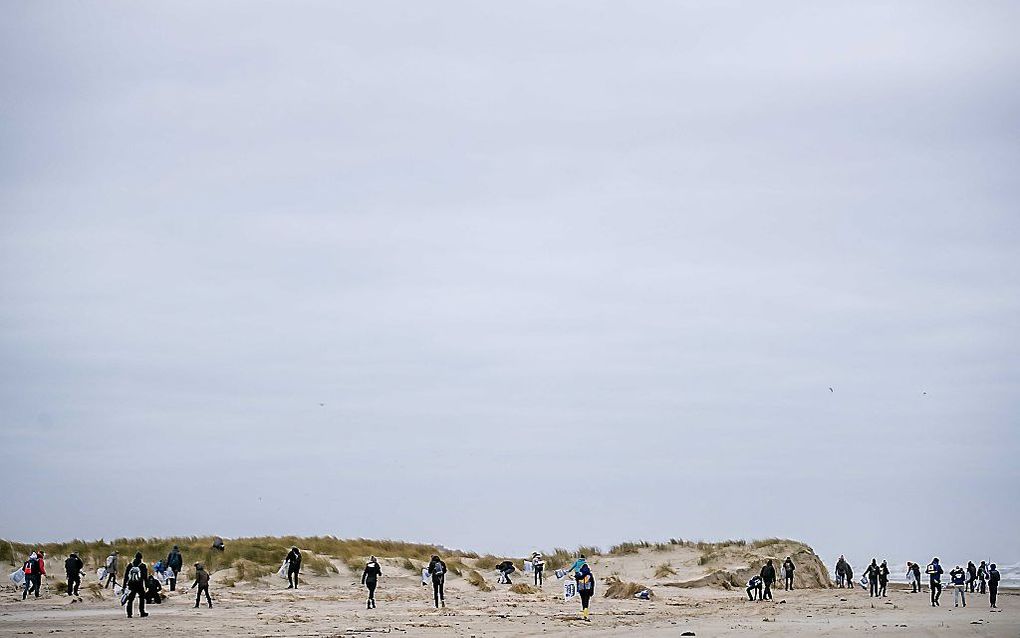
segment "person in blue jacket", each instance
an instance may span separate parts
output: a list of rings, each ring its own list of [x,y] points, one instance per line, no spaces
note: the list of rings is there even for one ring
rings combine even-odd
[[[942,590],[941,575],[945,572],[939,563],[939,559],[935,557],[926,569],[926,573],[929,575],[930,583],[931,606],[939,606],[939,600]]]
[[[581,598],[582,612],[582,616],[585,621],[590,621],[589,616],[589,611],[590,602],[595,590],[595,580],[584,555],[581,555],[571,568],[574,573],[574,577],[577,585],[577,590]]]

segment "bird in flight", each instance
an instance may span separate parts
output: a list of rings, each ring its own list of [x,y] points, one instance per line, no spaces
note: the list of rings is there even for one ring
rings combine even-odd
[[[320,408],[321,407],[323,407],[326,405],[323,403],[319,403]]]
[[[829,392],[834,392],[833,386],[832,388],[831,385],[828,389],[831,391]]]

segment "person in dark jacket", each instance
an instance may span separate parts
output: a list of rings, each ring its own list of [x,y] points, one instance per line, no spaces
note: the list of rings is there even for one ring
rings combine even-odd
[[[298,588],[298,579],[301,566],[302,557],[299,549],[294,545],[285,558],[287,565],[288,589],[293,588]]]
[[[433,586],[435,607],[438,609],[441,606],[445,608],[444,588],[445,576],[447,569],[446,563],[442,561],[438,555],[433,555],[428,566],[428,573],[431,577]]]
[[[882,597],[886,597],[886,593],[890,572],[887,563],[884,559],[879,568],[879,595]]]
[[[913,562],[907,561],[907,569],[908,577],[911,582],[912,588],[912,593],[919,593],[921,589],[920,582],[921,582],[920,569],[918,564]]]
[[[873,560],[867,568],[864,574],[866,576],[870,586],[869,597],[878,597],[878,588],[879,568],[876,559],[873,558]]]
[[[750,601],[758,600],[762,600],[762,578],[759,576],[754,576],[748,581],[746,591]]]
[[[145,587],[145,593],[144,597],[147,604],[161,604],[163,599],[161,594],[162,586],[154,574],[150,573],[147,577]]]
[[[998,584],[1000,580],[1000,575],[997,569],[996,564],[992,563],[988,572],[988,587],[990,606],[991,610],[997,608],[996,605]]]
[[[977,581],[977,568],[973,561],[968,561],[967,570],[967,581],[969,592],[973,593],[976,591]]]
[[[837,588],[838,587],[843,589],[846,577],[846,570],[847,564],[843,555],[841,555],[836,564],[835,571]]]
[[[986,582],[988,578],[988,567],[985,561],[981,561],[978,568],[979,590],[979,594],[986,594]]]
[[[145,611],[145,584],[148,578],[148,569],[142,560],[142,552],[136,552],[134,560],[126,567],[123,582],[128,591],[126,602],[127,617],[131,618],[133,614],[133,604],[135,599],[138,598],[138,607],[141,617],[147,617],[148,615]]]
[[[173,575],[168,579],[169,589],[171,591],[175,591],[177,578],[183,566],[183,558],[178,546],[179,545],[174,545],[167,557],[166,562],[167,567],[171,570]]]
[[[36,578],[39,574],[40,568],[40,561],[38,552],[32,552],[23,565],[22,570],[25,575],[25,580],[23,586],[23,593],[22,600],[26,599],[28,595],[34,591],[36,597],[39,597],[39,585],[36,584]]]
[[[855,589],[856,587],[853,579],[854,573],[851,565],[847,562],[845,565],[845,579],[847,588]]]
[[[939,559],[935,557],[926,569],[926,573],[929,574],[931,603],[932,607],[940,606],[939,600],[942,590],[941,575],[945,572],[939,563]]]
[[[764,587],[763,596],[763,600],[773,600],[773,595],[771,589],[777,580],[777,576],[775,568],[773,564],[772,559],[768,559],[766,563],[762,568],[760,572]]]
[[[789,591],[794,589],[794,577],[795,567],[790,556],[788,556],[785,560],[782,567],[783,569],[785,590]]]
[[[195,580],[190,589],[198,588],[194,608],[199,608],[202,595],[204,593],[210,610],[213,607],[209,591],[210,575],[205,569],[203,563],[195,563]]]
[[[81,577],[84,566],[83,561],[73,551],[65,561],[65,571],[67,582],[67,595],[77,597],[79,594],[79,588],[81,581]]]
[[[497,565],[496,569],[500,572],[501,576],[502,582],[506,584],[512,584],[510,576],[516,569],[512,561],[506,560]]]
[[[950,581],[953,587],[954,593],[954,607],[958,607],[962,598],[963,607],[966,607],[966,599],[965,594],[967,586],[966,581],[966,572],[961,566],[957,565],[954,569],[949,572]]]
[[[580,595],[582,608],[582,619],[590,622],[589,614],[590,610],[590,601],[594,594],[595,588],[595,579],[585,558],[582,554],[578,559],[581,563],[579,567],[575,569],[574,576],[578,593]]]
[[[377,586],[378,578],[382,575],[381,568],[375,556],[371,556],[364,570],[361,581],[368,589],[368,598],[367,609],[371,609],[376,608],[376,604],[374,594]]]

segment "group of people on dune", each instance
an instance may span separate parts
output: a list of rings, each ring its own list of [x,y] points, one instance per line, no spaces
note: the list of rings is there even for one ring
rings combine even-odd
[[[170,553],[150,570],[139,551],[124,569],[121,585],[117,584],[120,556],[118,551],[112,551],[98,574],[99,582],[119,592],[129,618],[133,616],[133,605],[137,598],[140,617],[146,617],[145,605],[162,603],[163,582],[174,592],[184,561],[178,545],[174,545]],[[1000,576],[996,564],[983,561],[977,566],[971,560],[965,569],[958,565],[949,572],[955,606],[967,606],[966,593],[988,594],[990,607],[995,610]],[[746,590],[749,600],[773,600],[773,592],[781,573],[786,591],[794,589],[795,565],[789,555],[777,571],[771,558],[766,560],[759,573],[748,581]],[[589,620],[590,602],[595,590],[595,578],[583,553],[569,567],[556,570],[557,579],[572,576],[576,593],[580,597],[583,620]],[[30,554],[20,570],[11,575],[12,580],[23,582],[23,600],[32,594],[39,598],[41,580],[45,573],[45,553],[38,549]],[[422,585],[432,584],[435,609],[446,608],[444,587],[448,567],[438,555],[433,555],[422,573]],[[871,597],[886,597],[890,572],[887,563],[873,558],[861,577],[861,588],[868,588]],[[367,609],[376,609],[375,591],[383,574],[379,561],[371,555],[364,568],[360,582],[368,590]],[[67,580],[66,592],[69,597],[79,597],[79,589],[84,571],[84,561],[73,551],[64,562]],[[295,546],[288,552],[277,575],[288,579],[288,589],[299,587],[302,559],[301,550]],[[936,556],[926,568],[932,607],[940,606],[944,570]],[[200,607],[203,593],[209,608],[213,606],[209,589],[210,575],[201,562],[195,562],[195,580],[188,590],[197,589],[194,608]],[[855,589],[854,570],[842,554],[835,565],[836,587]],[[545,562],[536,551],[524,565],[533,573],[536,586],[542,586]],[[917,563],[907,562],[906,575],[914,593],[921,592],[921,569]],[[517,570],[512,561],[503,561],[496,566],[501,583],[510,584],[510,574]],[[222,541],[218,540],[214,548],[223,551]]]
[[[132,618],[136,599],[140,617],[146,617],[145,604],[160,604],[163,599],[163,582],[168,585],[170,591],[175,591],[178,577],[185,562],[178,545],[174,545],[166,559],[158,561],[151,570],[144,562],[142,553],[138,551],[124,570],[120,586],[117,582],[120,557],[119,550],[111,552],[97,574],[99,582],[121,594],[121,604],[126,607],[127,617]],[[595,590],[595,580],[585,556],[581,554],[569,568],[557,570],[557,579],[572,575],[582,606],[582,617],[588,621],[590,602]],[[45,552],[38,550],[31,553],[19,571],[12,575],[12,580],[23,580],[23,600],[33,593],[39,598],[41,579],[45,572]],[[433,555],[423,573],[423,585],[432,584],[434,604],[437,609],[446,607],[444,586],[448,567],[438,555]],[[367,609],[376,609],[375,591],[383,574],[380,564],[375,556],[371,556],[364,567],[360,583],[368,589]],[[73,551],[65,562],[67,596],[79,598],[79,589],[85,568],[84,561]],[[278,573],[281,577],[286,576],[289,590],[299,588],[302,559],[301,550],[295,546],[288,552]],[[204,593],[209,609],[213,606],[209,589],[210,575],[201,562],[195,562],[195,582],[188,589],[197,589],[194,608],[199,608]],[[540,553],[535,552],[527,563],[538,587],[543,585],[544,562]],[[501,582],[510,583],[509,574],[516,570],[511,561],[505,561],[496,567],[501,575]],[[218,539],[219,545],[213,548],[223,551],[222,541]]]

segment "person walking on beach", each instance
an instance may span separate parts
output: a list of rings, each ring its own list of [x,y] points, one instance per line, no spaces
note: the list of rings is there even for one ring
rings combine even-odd
[[[590,602],[595,590],[595,580],[584,555],[581,555],[572,568],[578,593],[580,596],[582,608],[582,616],[583,620],[590,622],[589,614],[590,610]]]
[[[908,579],[911,581],[912,589],[912,593],[919,593],[921,590],[920,580],[921,581],[920,569],[918,564],[908,561],[907,566]]]
[[[169,589],[171,592],[175,590],[177,579],[183,566],[183,558],[178,546],[179,545],[174,545],[167,557],[166,562],[167,567],[172,571],[172,576],[168,579],[169,583]]]
[[[843,588],[846,575],[847,564],[843,555],[841,555],[838,560],[835,567],[836,583],[838,588]]]
[[[877,597],[878,593],[879,567],[876,559],[873,558],[872,562],[867,568],[864,574],[866,576],[870,586],[869,595],[871,597]]]
[[[36,597],[39,597],[39,586],[35,578],[39,575],[40,565],[39,553],[32,552],[26,561],[23,565],[22,570],[25,576],[22,600],[27,599],[27,596],[34,591]]]
[[[776,569],[773,565],[772,559],[768,559],[766,563],[762,568],[760,574],[762,578],[764,587],[763,599],[773,600],[773,595],[771,589],[776,583],[777,579]]]
[[[853,580],[853,570],[851,565],[847,562],[845,565],[845,572],[844,572],[846,584],[847,587],[852,589],[857,588]]]
[[[428,566],[428,573],[431,577],[433,587],[435,607],[438,609],[441,606],[445,608],[444,585],[447,568],[446,564],[442,561],[438,555],[433,555]]]
[[[973,562],[974,561],[968,561],[967,570],[967,583],[970,593],[974,593],[976,591],[977,579],[977,568]]]
[[[123,583],[128,591],[126,602],[127,618],[133,617],[133,604],[135,599],[138,598],[138,607],[141,617],[147,617],[148,615],[145,610],[145,586],[148,576],[148,571],[147,567],[142,560],[142,552],[136,552],[134,559],[127,567],[123,579]]]
[[[190,589],[194,589],[197,586],[196,600],[194,608],[199,608],[201,600],[202,594],[205,594],[206,600],[210,609],[213,607],[209,591],[210,575],[201,562],[193,564],[196,570],[195,576],[195,580]]]
[[[84,567],[83,561],[78,557],[77,553],[72,552],[65,561],[65,571],[67,583],[67,596],[78,597],[81,580],[82,571]]]
[[[957,565],[949,574],[954,591],[954,607],[958,607],[961,599],[965,608],[966,606],[966,600],[965,596],[966,586],[966,572],[961,566]]]
[[[288,589],[298,589],[298,580],[302,558],[300,551],[296,546],[292,546],[285,559],[287,564]]]
[[[879,568],[879,595],[882,597],[886,597],[886,593],[890,571],[886,560],[883,560]]]
[[[107,557],[105,566],[106,570],[106,582],[104,588],[108,588],[111,584],[115,587],[117,586],[116,579],[116,575],[118,570],[119,552],[115,550]]]
[[[364,569],[361,581],[368,589],[368,594],[367,609],[374,609],[376,606],[374,595],[377,586],[378,578],[382,575],[381,568],[375,556],[371,556]]]
[[[750,601],[758,600],[762,600],[762,579],[760,575],[756,575],[748,581],[746,591]]]
[[[996,564],[992,563],[988,573],[988,587],[990,606],[991,609],[996,609],[997,591],[1000,579],[1000,575],[996,567]]]
[[[788,556],[785,560],[783,564],[784,582],[785,590],[789,591],[794,589],[794,577],[795,567],[790,556]]]
[[[979,590],[979,594],[986,594],[986,582],[988,578],[988,567],[985,561],[981,561],[978,568]]]
[[[939,600],[942,590],[941,575],[945,572],[939,563],[939,559],[935,557],[926,569],[926,573],[929,574],[931,603],[932,606],[940,606]]]
[[[534,552],[531,559],[534,575],[534,582],[536,586],[541,587],[543,584],[543,574],[545,563],[540,553]]]

